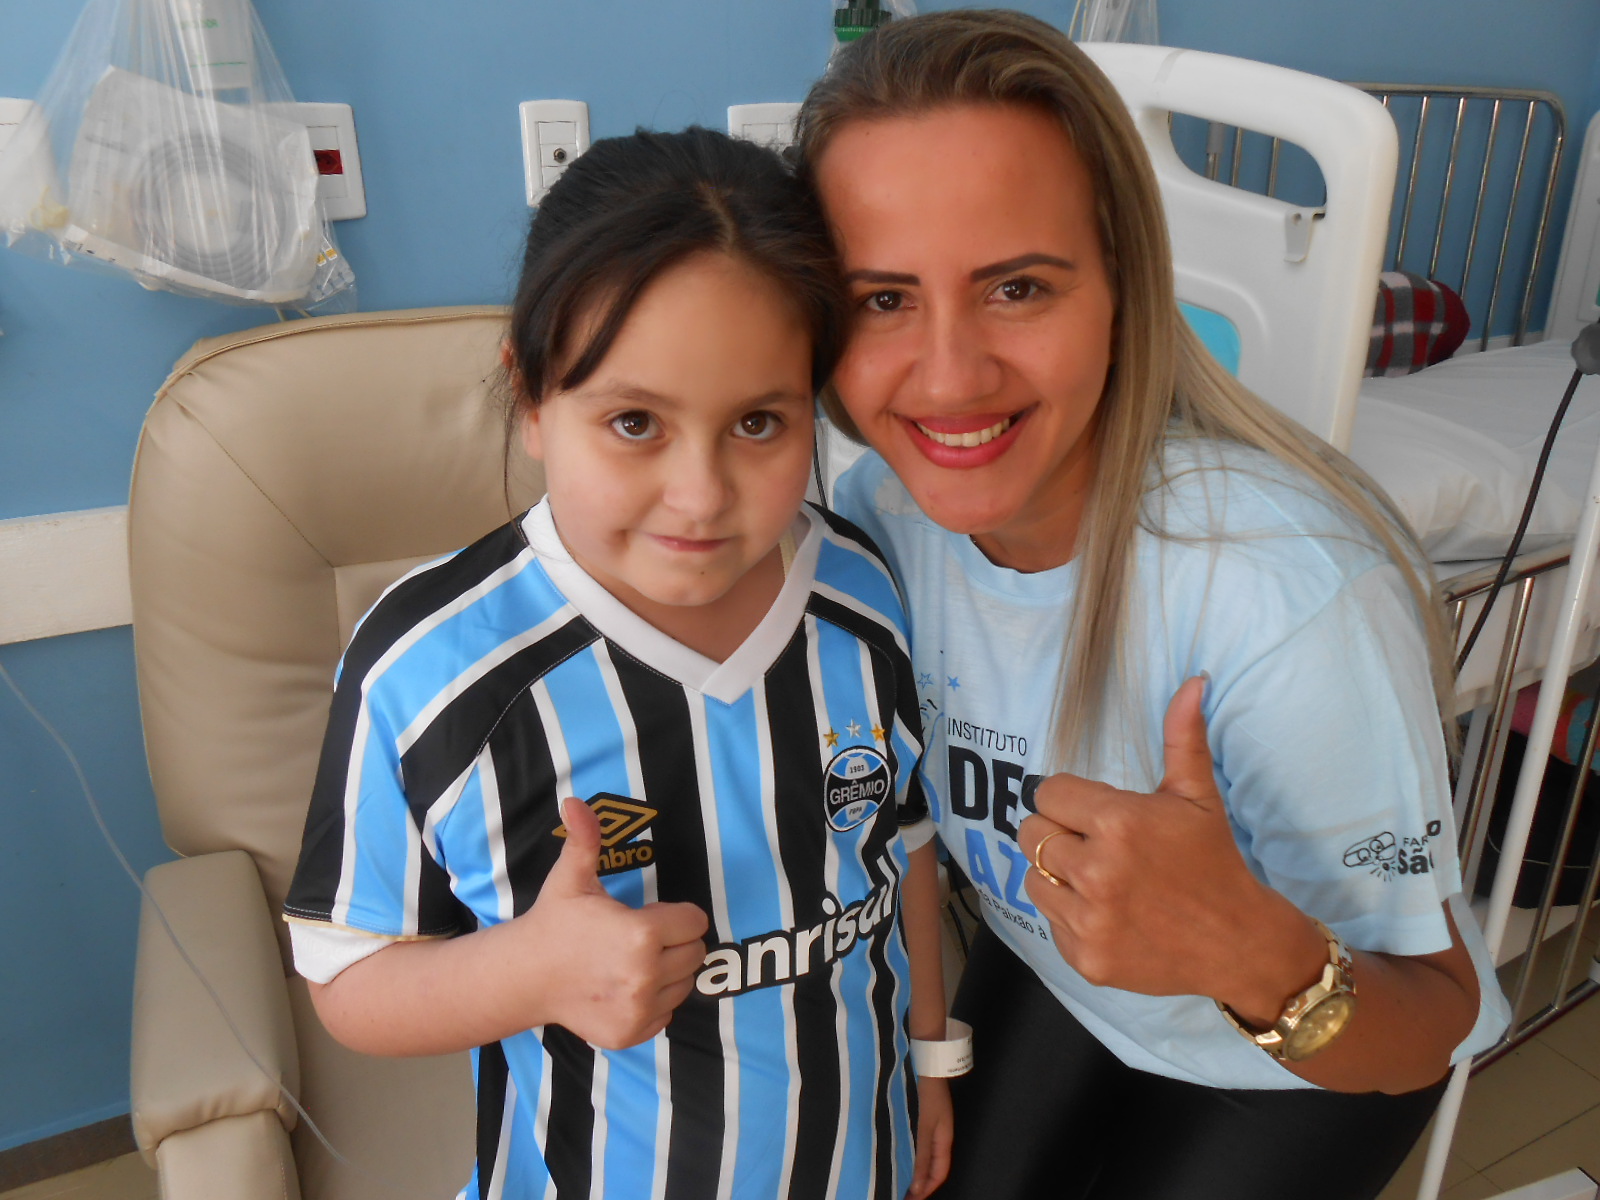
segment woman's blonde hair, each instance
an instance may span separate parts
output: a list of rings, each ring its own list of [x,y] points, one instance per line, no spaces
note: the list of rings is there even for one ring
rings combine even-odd
[[[953,105],[998,104],[1034,107],[1056,119],[1091,174],[1101,245],[1117,310],[1113,336],[1112,367],[1098,413],[1099,465],[1077,544],[1078,578],[1055,716],[1057,767],[1091,762],[1114,681],[1128,683],[1128,611],[1136,530],[1142,525],[1159,534],[1146,499],[1168,481],[1162,447],[1172,437],[1216,439],[1258,448],[1298,472],[1343,507],[1400,569],[1423,626],[1440,714],[1450,714],[1454,683],[1450,639],[1425,556],[1402,515],[1367,475],[1332,447],[1254,395],[1218,364],[1190,329],[1176,305],[1170,244],[1157,181],[1139,134],[1112,83],[1066,35],[1037,19],[1014,11],[943,11],[892,23],[844,49],[805,99],[798,122],[799,170],[808,176],[835,132],[852,121],[915,114]],[[831,388],[822,397],[829,415],[848,434],[860,436]]]

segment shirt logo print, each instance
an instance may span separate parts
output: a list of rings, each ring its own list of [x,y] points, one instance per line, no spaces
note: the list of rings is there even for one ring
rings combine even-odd
[[[602,792],[597,793],[586,802],[599,820],[602,847],[599,857],[599,874],[604,875],[645,867],[654,861],[655,851],[652,843],[635,841],[622,845],[646,829],[658,814],[657,810],[628,797]],[[569,834],[563,822],[553,832],[553,836],[565,839]]]
[[[852,746],[841,752],[830,761],[824,771],[824,809],[829,825],[837,832],[844,832],[859,825],[873,815],[889,796],[891,774],[887,761],[876,749],[864,746]]]
[[[1428,874],[1434,867],[1430,846],[1431,839],[1441,833],[1442,823],[1434,820],[1428,824],[1423,837],[1399,836],[1387,830],[1365,839],[1349,847],[1343,854],[1343,865],[1353,869],[1367,869],[1369,873],[1386,882],[1405,874]]]

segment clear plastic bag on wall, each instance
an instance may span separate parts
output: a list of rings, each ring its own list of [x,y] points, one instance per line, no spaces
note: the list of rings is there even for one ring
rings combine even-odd
[[[317,198],[318,173],[306,130],[286,108],[294,99],[249,0],[90,0],[43,89],[0,151],[0,245],[69,265],[123,274],[145,286],[228,302],[296,309],[353,307],[354,273],[340,253]]]
[[[1076,41],[1109,41],[1160,44],[1156,0],[1077,0],[1068,30],[1069,35]]]

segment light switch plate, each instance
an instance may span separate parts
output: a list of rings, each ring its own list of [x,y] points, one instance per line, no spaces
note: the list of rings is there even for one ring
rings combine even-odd
[[[778,150],[784,150],[793,143],[795,119],[801,106],[799,102],[769,102],[728,106],[728,131],[731,136],[756,142]]]
[[[519,107],[524,158],[526,201],[531,208],[537,206],[547,190],[573,160],[587,150],[590,144],[587,102],[568,100],[536,100],[522,102]]]
[[[319,169],[318,195],[329,220],[357,219],[367,215],[364,186],[351,105],[336,103],[298,102],[282,106],[284,115],[306,126]]]

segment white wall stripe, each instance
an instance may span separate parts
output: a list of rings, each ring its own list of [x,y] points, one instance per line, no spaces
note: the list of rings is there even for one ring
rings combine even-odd
[[[0,520],[0,645],[127,625],[131,621],[126,506],[118,506]]]

